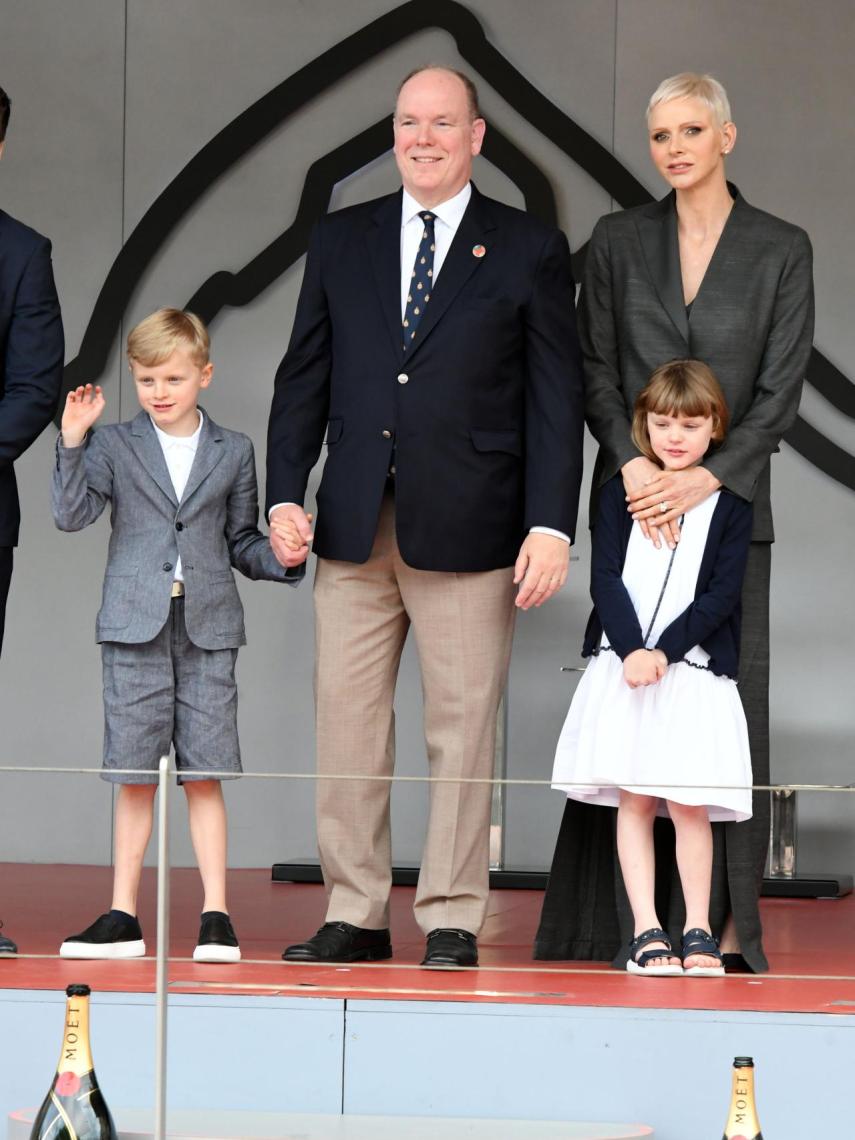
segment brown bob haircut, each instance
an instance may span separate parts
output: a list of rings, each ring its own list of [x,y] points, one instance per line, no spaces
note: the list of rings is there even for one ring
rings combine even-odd
[[[705,363],[691,359],[678,359],[662,365],[654,371],[648,383],[636,398],[631,431],[633,442],[646,457],[661,466],[661,462],[652,449],[647,424],[647,414],[689,417],[713,417],[712,446],[720,445],[724,441],[729,423],[729,413],[722,389],[711,369]]]

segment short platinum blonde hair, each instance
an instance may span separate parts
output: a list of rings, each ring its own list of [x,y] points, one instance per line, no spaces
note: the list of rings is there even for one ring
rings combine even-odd
[[[675,99],[694,98],[703,103],[712,113],[719,128],[731,120],[731,111],[727,93],[723,85],[711,75],[688,72],[683,72],[663,80],[654,92],[649,101],[646,113],[648,124],[653,111],[661,104]]]
[[[177,348],[185,349],[198,367],[203,367],[209,362],[210,342],[208,331],[199,317],[192,313],[172,308],[163,308],[151,314],[132,329],[127,338],[127,355],[130,362],[136,362],[145,367],[155,367],[168,359]]]

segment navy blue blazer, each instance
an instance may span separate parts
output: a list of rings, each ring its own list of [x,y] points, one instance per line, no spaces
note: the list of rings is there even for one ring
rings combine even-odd
[[[712,517],[699,571],[694,601],[666,627],[655,646],[666,654],[670,664],[680,661],[691,648],[698,644],[710,655],[709,668],[715,674],[736,678],[738,672],[741,612],[740,598],[751,538],[753,518],[752,504],[722,489]],[[593,531],[591,593],[595,606],[586,628],[583,657],[591,656],[599,645],[603,632],[622,660],[633,651],[645,647],[638,617],[621,578],[633,522],[626,505],[623,479],[618,475],[609,480],[601,490],[598,514]]]
[[[569,249],[565,235],[528,214],[480,195],[473,185],[471,199],[455,235],[413,343],[404,355],[400,289],[401,192],[325,216],[313,231],[289,349],[277,373],[269,426],[267,503],[303,502],[309,474],[320,453],[326,429],[328,452],[318,495],[314,550],[321,557],[360,563],[369,559],[394,450],[396,534],[403,560],[417,569],[459,572],[485,571],[513,565],[526,531],[535,524],[574,534],[582,468],[583,382],[575,325],[574,292]]]
[[[55,412],[60,392],[64,354],[64,339],[60,312],[51,265],[51,245],[47,239],[0,210],[0,546],[15,546],[19,539],[20,510],[13,464],[49,423]]]

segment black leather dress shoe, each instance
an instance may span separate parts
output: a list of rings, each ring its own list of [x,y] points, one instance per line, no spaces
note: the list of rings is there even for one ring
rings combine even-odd
[[[350,962],[363,960],[374,961],[392,958],[392,949],[389,929],[374,930],[362,928],[343,922],[328,922],[323,925],[316,934],[305,942],[287,947],[281,956],[285,961],[300,962]]]
[[[425,957],[420,965],[427,966],[443,966],[472,967],[478,964],[477,940],[475,935],[465,930],[452,928],[437,928],[429,933],[427,937]]]
[[[0,933],[0,956],[9,956],[17,954],[18,948],[16,944],[10,939]],[[2,922],[0,922],[0,928],[2,928]]]

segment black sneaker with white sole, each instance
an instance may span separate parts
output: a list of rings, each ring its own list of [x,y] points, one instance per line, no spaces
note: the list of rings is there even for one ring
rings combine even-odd
[[[73,959],[114,960],[145,956],[146,950],[140,925],[136,917],[119,910],[113,910],[100,916],[85,930],[66,939],[60,946],[60,957]]]
[[[199,962],[222,963],[240,962],[241,954],[238,942],[229,915],[223,912],[209,911],[202,913],[198,943],[193,954],[193,960]]]

